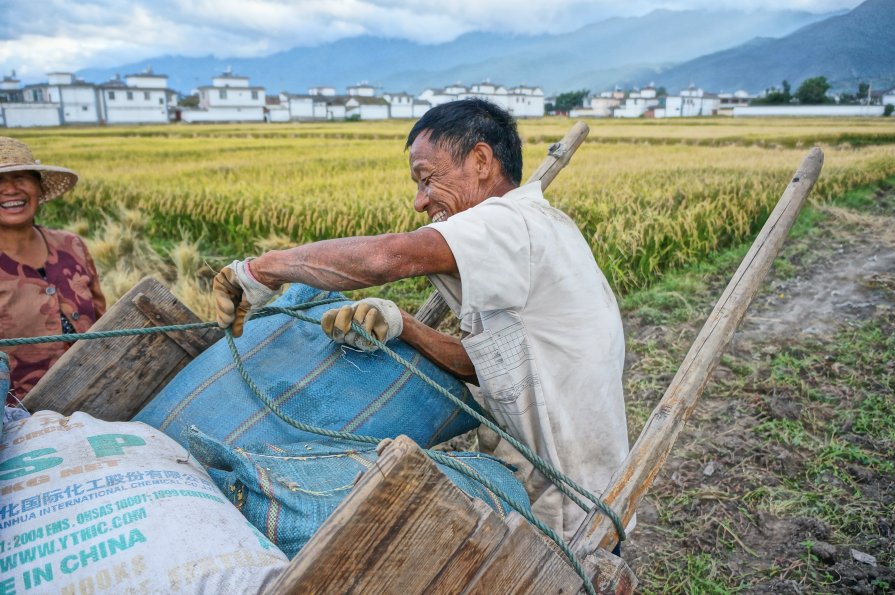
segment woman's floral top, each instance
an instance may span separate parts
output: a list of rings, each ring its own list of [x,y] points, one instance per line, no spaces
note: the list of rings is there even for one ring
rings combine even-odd
[[[37,226],[38,231],[44,236],[48,249],[48,257],[43,267],[37,269],[14,260],[5,253],[0,252],[0,338],[12,338],[62,334],[71,328],[63,328],[63,316],[76,332],[85,332],[105,312],[106,304],[94,263],[82,239],[76,234]],[[70,344],[58,342],[0,348],[10,355],[11,391],[20,400],[68,348]],[[7,403],[14,403],[12,396],[7,396]]]

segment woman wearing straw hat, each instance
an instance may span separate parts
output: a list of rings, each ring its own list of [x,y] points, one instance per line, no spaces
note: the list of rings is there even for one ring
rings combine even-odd
[[[33,157],[27,145],[12,138],[0,137],[0,337],[5,338],[63,334],[86,331],[105,310],[106,305],[95,266],[83,240],[73,233],[50,229],[35,224],[35,217],[40,205],[59,196],[76,185],[78,175],[66,168],[43,165]],[[10,357],[12,391],[7,396],[7,404],[13,404],[27,393],[69,346],[66,342],[4,348]]]

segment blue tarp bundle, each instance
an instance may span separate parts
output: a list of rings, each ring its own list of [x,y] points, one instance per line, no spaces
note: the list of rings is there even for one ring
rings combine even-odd
[[[373,466],[378,457],[375,445],[320,437],[313,441],[275,445],[267,444],[241,448],[226,445],[195,430],[189,433],[189,449],[198,460],[209,468],[209,473],[222,491],[241,511],[248,520],[271,540],[290,558],[294,557],[352,489],[359,474]],[[515,501],[528,509],[528,496],[508,467],[497,459],[473,452],[444,453],[481,474]],[[503,517],[511,511],[510,507],[476,481],[449,467],[437,465],[460,488],[469,495],[481,499]]]
[[[411,372],[381,352],[363,353],[334,344],[317,326],[282,314],[249,321],[236,344],[251,378],[290,417],[308,425],[383,438],[407,435],[423,447],[430,447],[475,427],[478,423]],[[299,431],[281,419],[255,397],[237,371],[225,340],[220,341],[192,360],[134,419],[158,428],[186,447],[186,430],[192,425],[214,438],[228,444],[286,444],[320,437]],[[388,345],[453,394],[476,407],[464,384],[435,366],[407,344],[396,340]],[[287,307],[341,295],[295,283],[272,306]],[[326,310],[344,305],[338,303],[316,306],[303,312],[318,320]]]
[[[134,419],[155,426],[191,450],[224,492],[262,533],[268,536],[292,558],[353,487],[356,477],[376,461],[375,445],[331,439],[298,430],[271,411],[251,391],[237,371],[227,343],[223,339],[192,360]],[[431,447],[475,427],[477,422],[410,371],[381,352],[363,353],[334,344],[317,326],[282,314],[249,321],[236,344],[251,378],[288,417],[311,426],[380,438],[406,435],[423,447]],[[456,453],[452,455],[493,482],[517,502],[528,507],[527,494],[508,468],[498,460],[478,453]],[[399,340],[388,345],[440,385],[478,410],[464,385]],[[502,515],[510,509],[477,482],[452,469],[439,465],[448,477],[469,495],[481,498]],[[341,296],[296,284],[272,305],[286,307]],[[315,306],[302,312],[318,320],[326,310],[342,306],[341,302]]]

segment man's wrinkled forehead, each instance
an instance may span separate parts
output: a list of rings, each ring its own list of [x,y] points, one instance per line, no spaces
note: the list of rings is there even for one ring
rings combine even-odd
[[[454,140],[443,136],[439,138],[433,143],[431,139],[431,130],[425,129],[419,134],[411,145],[409,153],[409,161],[412,169],[415,162],[420,161],[437,162],[448,161],[457,166],[462,160],[456,154]]]
[[[415,160],[427,157],[434,147],[430,141],[430,130],[426,129],[421,132],[414,140],[409,149],[409,159],[411,166]]]

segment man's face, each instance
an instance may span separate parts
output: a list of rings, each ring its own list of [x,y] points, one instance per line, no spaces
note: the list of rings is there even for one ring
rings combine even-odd
[[[32,226],[42,192],[39,174],[32,171],[16,171],[0,173],[0,227],[13,227]]]
[[[418,212],[426,212],[432,222],[444,221],[451,216],[474,206],[486,197],[480,197],[481,191],[473,157],[468,155],[461,166],[455,164],[450,153],[441,147],[429,142],[429,131],[424,131],[413,142],[410,149],[410,161],[411,177],[418,186],[413,208]]]

